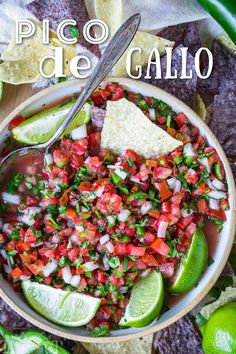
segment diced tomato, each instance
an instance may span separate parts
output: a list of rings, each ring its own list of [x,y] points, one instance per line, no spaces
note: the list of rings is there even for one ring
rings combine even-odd
[[[178,126],[180,128],[186,123],[188,122],[188,119],[186,115],[182,112],[181,112],[177,114],[175,119]]]
[[[71,147],[71,149],[75,151],[77,155],[78,153],[79,157],[80,155],[84,155],[87,150],[88,146],[88,139],[87,137],[82,139],[81,139],[74,142],[73,143]],[[78,161],[80,161],[79,159]]]
[[[163,182],[155,183],[155,185],[159,191],[161,198],[162,203],[164,201],[172,196],[172,192],[168,189],[168,185],[167,185],[166,181],[161,181]]]
[[[154,250],[156,252],[164,256],[166,256],[168,255],[170,251],[170,247],[160,238],[156,238],[156,239],[150,246],[150,248]]]
[[[159,219],[160,215],[160,211],[150,210],[148,214],[150,216],[156,219]]]
[[[193,220],[193,216],[191,215],[189,216],[180,218],[177,223],[178,226],[182,228],[180,229],[185,229],[192,221]]]
[[[138,247],[135,246],[131,244],[128,244],[127,249],[127,254],[130,255],[134,256],[141,257],[145,254],[145,247],[138,246]]]
[[[23,273],[21,269],[17,266],[17,267],[14,268],[14,269],[10,274],[13,279],[17,279],[20,278],[20,277]]]
[[[207,203],[205,199],[201,199],[197,201],[197,206],[199,213],[206,213],[208,209],[208,207]]]
[[[32,264],[30,264],[26,265],[29,270],[35,275],[37,275],[43,270],[44,266],[43,262],[40,260],[39,259],[36,263]]]
[[[107,99],[111,98],[111,92],[109,90],[105,89],[104,89],[100,91],[100,94],[104,101],[109,100]]]
[[[114,255],[126,255],[127,253],[127,247],[125,243],[117,242],[114,247],[114,252],[113,250]]]
[[[121,309],[116,309],[114,315],[114,319],[115,323],[119,324],[117,323],[119,323],[123,313],[123,310]]]
[[[144,240],[145,244],[149,245],[154,241],[156,237],[152,232],[148,231],[147,231],[144,236]]]
[[[24,121],[24,117],[22,116],[18,116],[14,118],[13,118],[9,124],[8,126],[9,130],[12,130],[22,123]]]
[[[172,169],[161,167],[155,167],[154,170],[153,174],[154,178],[161,179],[167,179],[172,173]]]
[[[196,230],[196,224],[192,222],[186,227],[186,229],[184,231],[187,236],[188,237],[192,237]]]
[[[117,278],[114,274],[112,275],[107,279],[114,285],[117,286]]]
[[[91,156],[94,156],[99,155],[100,151],[100,150],[101,132],[94,132],[89,135],[89,152]]]
[[[53,155],[53,157],[54,161],[59,168],[61,168],[65,166],[69,161],[70,157],[70,153],[68,151],[64,150],[54,150]]]
[[[90,97],[92,101],[93,101],[95,106],[99,106],[103,104],[105,101],[101,95],[101,90],[96,90]]]
[[[59,204],[62,206],[66,205],[67,204],[69,200],[67,192],[66,194],[65,192],[59,200]]]
[[[225,221],[226,219],[226,215],[224,211],[225,210],[219,209],[220,210],[210,209],[208,213],[211,217],[214,217],[221,220]]]

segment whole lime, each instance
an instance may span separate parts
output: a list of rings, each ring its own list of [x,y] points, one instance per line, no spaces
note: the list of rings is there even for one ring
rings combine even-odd
[[[236,302],[232,302],[221,307],[214,311],[207,322],[204,334],[203,341],[203,348],[205,354],[236,354]]]

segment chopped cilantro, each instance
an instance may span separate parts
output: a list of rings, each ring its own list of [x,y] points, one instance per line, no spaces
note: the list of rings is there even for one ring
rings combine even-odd
[[[120,260],[118,256],[113,256],[115,257],[111,257],[109,260],[109,264],[111,268],[116,268],[120,266]]]
[[[9,236],[11,239],[20,239],[20,235],[19,230],[15,229],[16,230],[13,230]]]
[[[110,336],[109,329],[108,325],[102,325],[98,327],[95,327],[90,333],[91,336],[95,337],[99,337]]]
[[[78,41],[80,38],[80,33],[78,29],[74,26],[70,26],[68,29],[68,31],[71,36],[72,37],[77,39]]]
[[[17,188],[21,183],[24,178],[24,175],[20,174],[15,174],[11,176],[9,180],[7,185],[7,189],[8,193],[12,194],[12,195],[16,193]]]

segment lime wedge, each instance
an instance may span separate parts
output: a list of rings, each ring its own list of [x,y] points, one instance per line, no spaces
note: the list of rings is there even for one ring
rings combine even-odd
[[[66,116],[69,111],[76,101],[74,100],[65,104],[54,107],[36,114],[27,119],[17,127],[13,129],[13,135],[16,140],[23,143],[32,145],[48,141],[62,123]],[[90,111],[91,106],[87,102],[79,113],[75,117],[73,121],[67,129],[64,134],[68,134],[74,129],[79,126],[85,124],[89,121],[91,116]]]
[[[155,320],[159,314],[163,304],[164,294],[164,289],[162,277],[161,273],[153,271],[147,275],[147,276],[136,281],[131,291],[131,296],[129,304],[127,305],[125,313],[120,322],[120,326],[125,327],[134,327],[138,328],[146,326]]]
[[[206,239],[202,230],[198,228],[193,236],[190,248],[185,258],[180,265],[177,274],[175,282],[171,286],[169,290],[171,294],[176,295],[182,294],[190,290],[196,286],[200,279],[205,269],[207,264],[208,252],[207,243]]]
[[[27,301],[35,311],[52,322],[69,327],[78,327],[87,324],[95,315],[102,300],[87,295],[74,292],[66,291],[35,282],[23,281],[22,286],[23,292]]]

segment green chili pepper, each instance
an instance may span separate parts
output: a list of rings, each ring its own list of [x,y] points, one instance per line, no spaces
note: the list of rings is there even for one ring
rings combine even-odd
[[[236,43],[236,2],[233,0],[197,0],[211,16],[222,26],[225,31],[229,36],[234,43],[235,45]]]
[[[57,344],[49,340],[48,338],[38,331],[34,330],[30,330],[20,335],[16,335],[11,332],[4,327],[0,326],[0,334],[3,338],[7,346],[6,354],[15,354],[19,353],[19,348],[24,348],[23,353],[32,353],[37,351],[43,348],[47,353],[54,354],[69,354],[69,352],[61,347]]]
[[[113,172],[111,170],[111,176],[114,183],[116,186],[121,180],[121,178]]]

